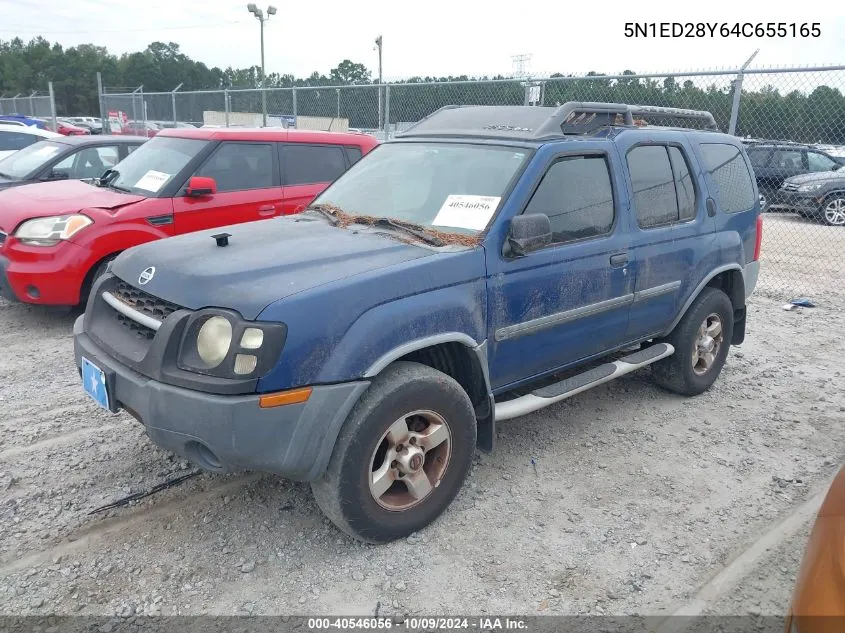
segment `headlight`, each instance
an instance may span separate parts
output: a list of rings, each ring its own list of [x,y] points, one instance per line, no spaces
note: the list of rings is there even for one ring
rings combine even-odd
[[[286,338],[287,330],[285,324],[277,323],[244,321],[236,312],[217,309],[208,309],[193,313],[186,324],[178,355],[178,368],[191,372],[232,379],[254,379],[264,374],[274,366],[280,354]]]
[[[228,353],[232,340],[232,325],[225,317],[216,316],[207,320],[200,328],[197,338],[197,349],[199,357],[211,368],[217,367],[225,358]]]
[[[801,185],[798,187],[798,191],[805,192],[814,191],[818,189],[822,186],[820,183],[810,183],[808,184]]]
[[[14,233],[15,237],[22,242],[30,245],[51,246],[56,244],[60,241],[66,240],[93,223],[89,217],[81,214],[72,214],[74,215],[56,216],[37,218],[23,222]]]

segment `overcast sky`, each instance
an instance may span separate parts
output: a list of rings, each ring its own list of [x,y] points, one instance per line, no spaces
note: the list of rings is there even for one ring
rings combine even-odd
[[[266,71],[306,76],[315,70],[325,74],[343,58],[363,63],[377,76],[378,60],[373,39],[383,34],[383,72],[386,79],[416,75],[509,74],[514,70],[512,55],[531,53],[530,71],[576,73],[594,70],[610,74],[629,68],[639,72],[737,67],[757,48],[761,49],[752,66],[845,64],[845,11],[838,2],[759,2],[718,1],[702,2],[656,1],[648,3],[570,0],[513,2],[490,0],[424,0],[416,2],[389,0],[320,0],[292,3],[274,0],[279,11],[265,26]],[[247,11],[245,2],[225,0],[80,0],[62,3],[51,0],[0,0],[0,39],[42,37],[69,46],[88,42],[107,47],[113,54],[142,50],[151,41],[177,42],[184,53],[211,66],[245,67],[260,62],[259,24]],[[701,22],[720,23],[751,22],[820,23],[821,38],[680,38],[634,39],[624,37],[625,22]]]

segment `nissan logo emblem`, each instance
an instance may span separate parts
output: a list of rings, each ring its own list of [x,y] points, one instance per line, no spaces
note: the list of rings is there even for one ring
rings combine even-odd
[[[140,285],[144,285],[153,279],[156,270],[154,266],[151,266],[144,269],[140,274],[138,281]]]

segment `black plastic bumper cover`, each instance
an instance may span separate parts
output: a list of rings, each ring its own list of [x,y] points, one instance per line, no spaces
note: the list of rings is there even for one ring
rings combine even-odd
[[[109,386],[109,394],[114,410],[125,409],[143,424],[150,439],[161,448],[185,457],[209,470],[221,471],[250,470],[273,472],[293,480],[310,481],[318,478],[325,470],[341,426],[369,382],[359,381],[314,387],[308,402],[265,409],[259,408],[259,395],[216,395],[169,385],[149,379],[114,360],[94,343],[83,330],[83,320],[80,316],[74,325],[74,350],[77,367],[81,366],[81,357],[86,357],[105,372]],[[208,459],[209,452],[215,459]]]
[[[11,287],[9,284],[6,271],[9,264],[9,260],[1,255],[0,258],[0,296],[11,301],[17,302],[18,300]]]

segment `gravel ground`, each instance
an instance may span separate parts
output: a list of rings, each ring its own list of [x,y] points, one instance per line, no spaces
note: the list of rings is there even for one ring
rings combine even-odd
[[[770,277],[750,303],[746,344],[733,350],[721,377],[710,392],[690,400],[654,388],[646,369],[535,414],[500,424],[495,454],[477,454],[469,481],[448,511],[429,528],[405,540],[381,547],[360,544],[341,534],[320,515],[307,486],[260,474],[201,475],[127,507],[91,515],[92,509],[195,469],[154,447],[129,415],[101,412],[83,395],[72,359],[71,314],[0,302],[0,503],[0,614],[140,615],[145,614],[495,614],[668,614],[695,595],[697,589],[834,474],[845,455],[845,393],[841,388],[843,304],[837,278],[808,275],[818,308],[784,311]],[[764,573],[749,569],[749,585],[711,606],[712,613],[783,612],[807,532],[785,541]],[[790,219],[766,216],[767,226],[802,229]],[[778,250],[777,230],[767,232],[764,254]]]

